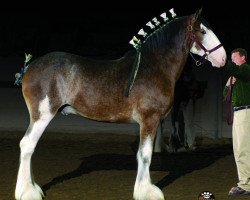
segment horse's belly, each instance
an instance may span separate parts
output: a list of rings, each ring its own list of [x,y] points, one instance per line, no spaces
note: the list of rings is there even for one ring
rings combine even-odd
[[[77,114],[90,119],[98,121],[115,122],[131,122],[131,114],[130,110],[122,109],[115,108],[114,106],[109,107],[105,107],[98,105],[100,106],[93,106],[89,107],[87,106],[83,106],[81,107],[77,106],[73,108],[69,107],[62,110],[63,113],[61,114]]]

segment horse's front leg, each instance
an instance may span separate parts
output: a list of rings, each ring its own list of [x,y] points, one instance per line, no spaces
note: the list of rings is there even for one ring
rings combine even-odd
[[[157,127],[159,123],[159,119],[154,119],[150,118],[152,119],[143,120],[140,124],[140,138],[139,151],[138,149],[137,155],[138,167],[136,180],[134,188],[134,195],[133,195],[135,200],[164,200],[164,196],[161,190],[157,187],[151,183],[149,168],[150,167],[153,148],[153,144],[156,132]]]

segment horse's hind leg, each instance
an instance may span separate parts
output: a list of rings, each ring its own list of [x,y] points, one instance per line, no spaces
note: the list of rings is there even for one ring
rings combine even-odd
[[[30,124],[27,131],[25,135],[20,142],[20,147],[21,151],[20,156],[20,163],[19,167],[17,180],[15,192],[15,198],[18,200],[42,200],[44,196],[42,191],[40,187],[35,183],[32,177],[31,160],[32,155],[34,151],[38,141],[45,129],[55,114],[51,112],[49,99],[47,95],[43,100],[39,102],[37,106],[32,105],[32,107],[28,105],[30,114]]]
[[[139,149],[137,155],[138,167],[136,180],[134,188],[134,193],[133,195],[135,200],[164,200],[164,197],[162,191],[157,187],[151,183],[151,181],[149,169],[151,162],[152,153],[153,149],[153,145],[156,132],[159,121],[159,117],[152,117],[152,118],[145,120],[143,120],[140,124],[140,142]]]

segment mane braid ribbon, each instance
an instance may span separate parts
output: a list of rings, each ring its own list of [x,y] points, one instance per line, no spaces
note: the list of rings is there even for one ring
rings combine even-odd
[[[137,48],[136,51],[136,55],[132,68],[132,72],[131,70],[130,76],[128,80],[127,87],[125,91],[125,96],[128,97],[129,95],[129,93],[132,87],[136,77],[138,70],[140,64],[141,52],[140,48]]]

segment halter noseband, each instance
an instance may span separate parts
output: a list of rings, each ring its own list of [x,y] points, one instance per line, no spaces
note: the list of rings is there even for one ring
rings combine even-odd
[[[190,25],[186,28],[188,29],[189,36],[192,41],[197,43],[201,49],[203,49],[205,53],[204,54],[199,60],[195,60],[195,59],[192,55],[191,53],[191,55],[193,59],[194,59],[197,66],[199,66],[205,62],[206,61],[206,57],[211,53],[214,51],[215,51],[221,47],[222,47],[222,44],[220,44],[209,50],[206,49],[195,34],[194,35],[193,27],[194,26]]]

